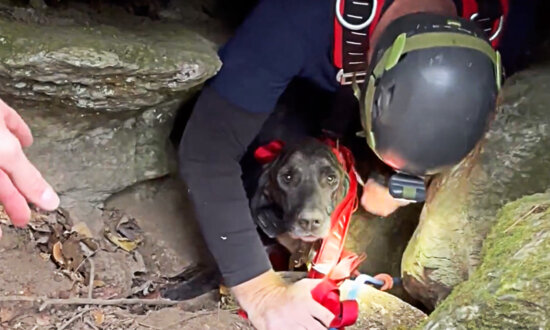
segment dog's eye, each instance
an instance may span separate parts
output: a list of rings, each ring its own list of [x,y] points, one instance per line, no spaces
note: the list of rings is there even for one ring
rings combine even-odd
[[[293,177],[291,173],[286,173],[282,175],[283,180],[287,183],[290,183],[292,181]]]
[[[329,175],[328,177],[327,175],[327,180],[329,184],[334,184],[336,181],[336,176],[334,175]]]

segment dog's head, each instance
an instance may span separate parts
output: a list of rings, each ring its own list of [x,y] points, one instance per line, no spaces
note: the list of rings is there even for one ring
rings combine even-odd
[[[259,180],[257,189],[251,200],[251,209],[253,217],[256,223],[268,236],[273,237],[288,232],[292,237],[307,241],[313,241],[326,237],[330,228],[330,222],[331,214],[346,194],[349,184],[347,174],[328,145],[314,139],[308,139],[298,144],[285,147],[274,161],[265,165]]]

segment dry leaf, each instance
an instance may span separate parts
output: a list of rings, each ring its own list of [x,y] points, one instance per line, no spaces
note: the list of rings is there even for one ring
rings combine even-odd
[[[139,241],[133,241],[114,235],[110,233],[106,233],[106,236],[109,241],[126,251],[130,252],[138,247]]]
[[[38,222],[40,223],[34,222],[29,222],[28,224],[31,229],[36,232],[43,233],[51,233],[51,229],[50,229],[49,225],[43,222]]]
[[[105,282],[101,280],[94,280],[93,282],[93,286],[96,287],[101,287],[105,286]]]
[[[81,247],[85,253],[87,255],[88,255],[92,252],[97,250],[99,247],[97,243],[91,238],[83,238],[81,241]],[[84,245],[85,247],[82,246]]]
[[[134,218],[128,219],[128,216],[123,216],[116,226],[116,231],[124,237],[132,241],[142,240],[143,235],[143,231],[138,225]]]
[[[15,310],[11,308],[0,308],[0,323],[3,323],[11,321],[14,318],[15,314]]]
[[[95,325],[99,326],[103,323],[105,319],[105,315],[104,314],[101,310],[97,309],[92,311],[91,312],[91,313],[94,319]]]
[[[219,286],[219,291],[220,295],[225,296],[226,296],[230,295],[230,291],[229,290],[226,286],[222,285]]]
[[[44,327],[50,325],[50,316],[44,313],[39,315],[38,315],[36,319],[36,324],[39,326]]]
[[[93,238],[93,236],[90,229],[89,228],[84,222],[79,222],[72,227],[71,232],[75,232],[79,234],[81,237],[86,238]]]
[[[61,242],[58,241],[53,245],[52,252],[53,257],[56,262],[61,265],[64,265],[65,263],[63,256],[62,250],[62,246]]]
[[[40,236],[34,240],[38,244],[47,244],[49,240],[49,235],[45,235],[44,236]]]
[[[77,267],[83,262],[84,258],[84,254],[80,246],[80,241],[74,236],[70,236],[63,244],[62,249],[63,255],[66,265],[67,269],[73,270]]]

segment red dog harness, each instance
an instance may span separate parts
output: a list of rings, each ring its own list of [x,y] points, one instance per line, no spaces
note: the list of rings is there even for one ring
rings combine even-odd
[[[333,64],[340,69],[335,79],[343,85],[351,85],[354,74],[358,83],[363,82],[368,73],[367,55],[370,47],[370,39],[381,17],[394,0],[335,0]],[[486,32],[492,46],[496,49],[499,44],[502,30],[509,11],[509,0],[454,0],[460,17],[476,22],[480,28]]]

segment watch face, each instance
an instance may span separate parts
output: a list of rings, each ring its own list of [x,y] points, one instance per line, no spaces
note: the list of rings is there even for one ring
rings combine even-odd
[[[406,175],[400,173],[394,175],[390,178],[388,187],[391,196],[399,200],[403,200],[411,202],[422,202],[425,200],[426,192],[424,181],[423,178]]]

